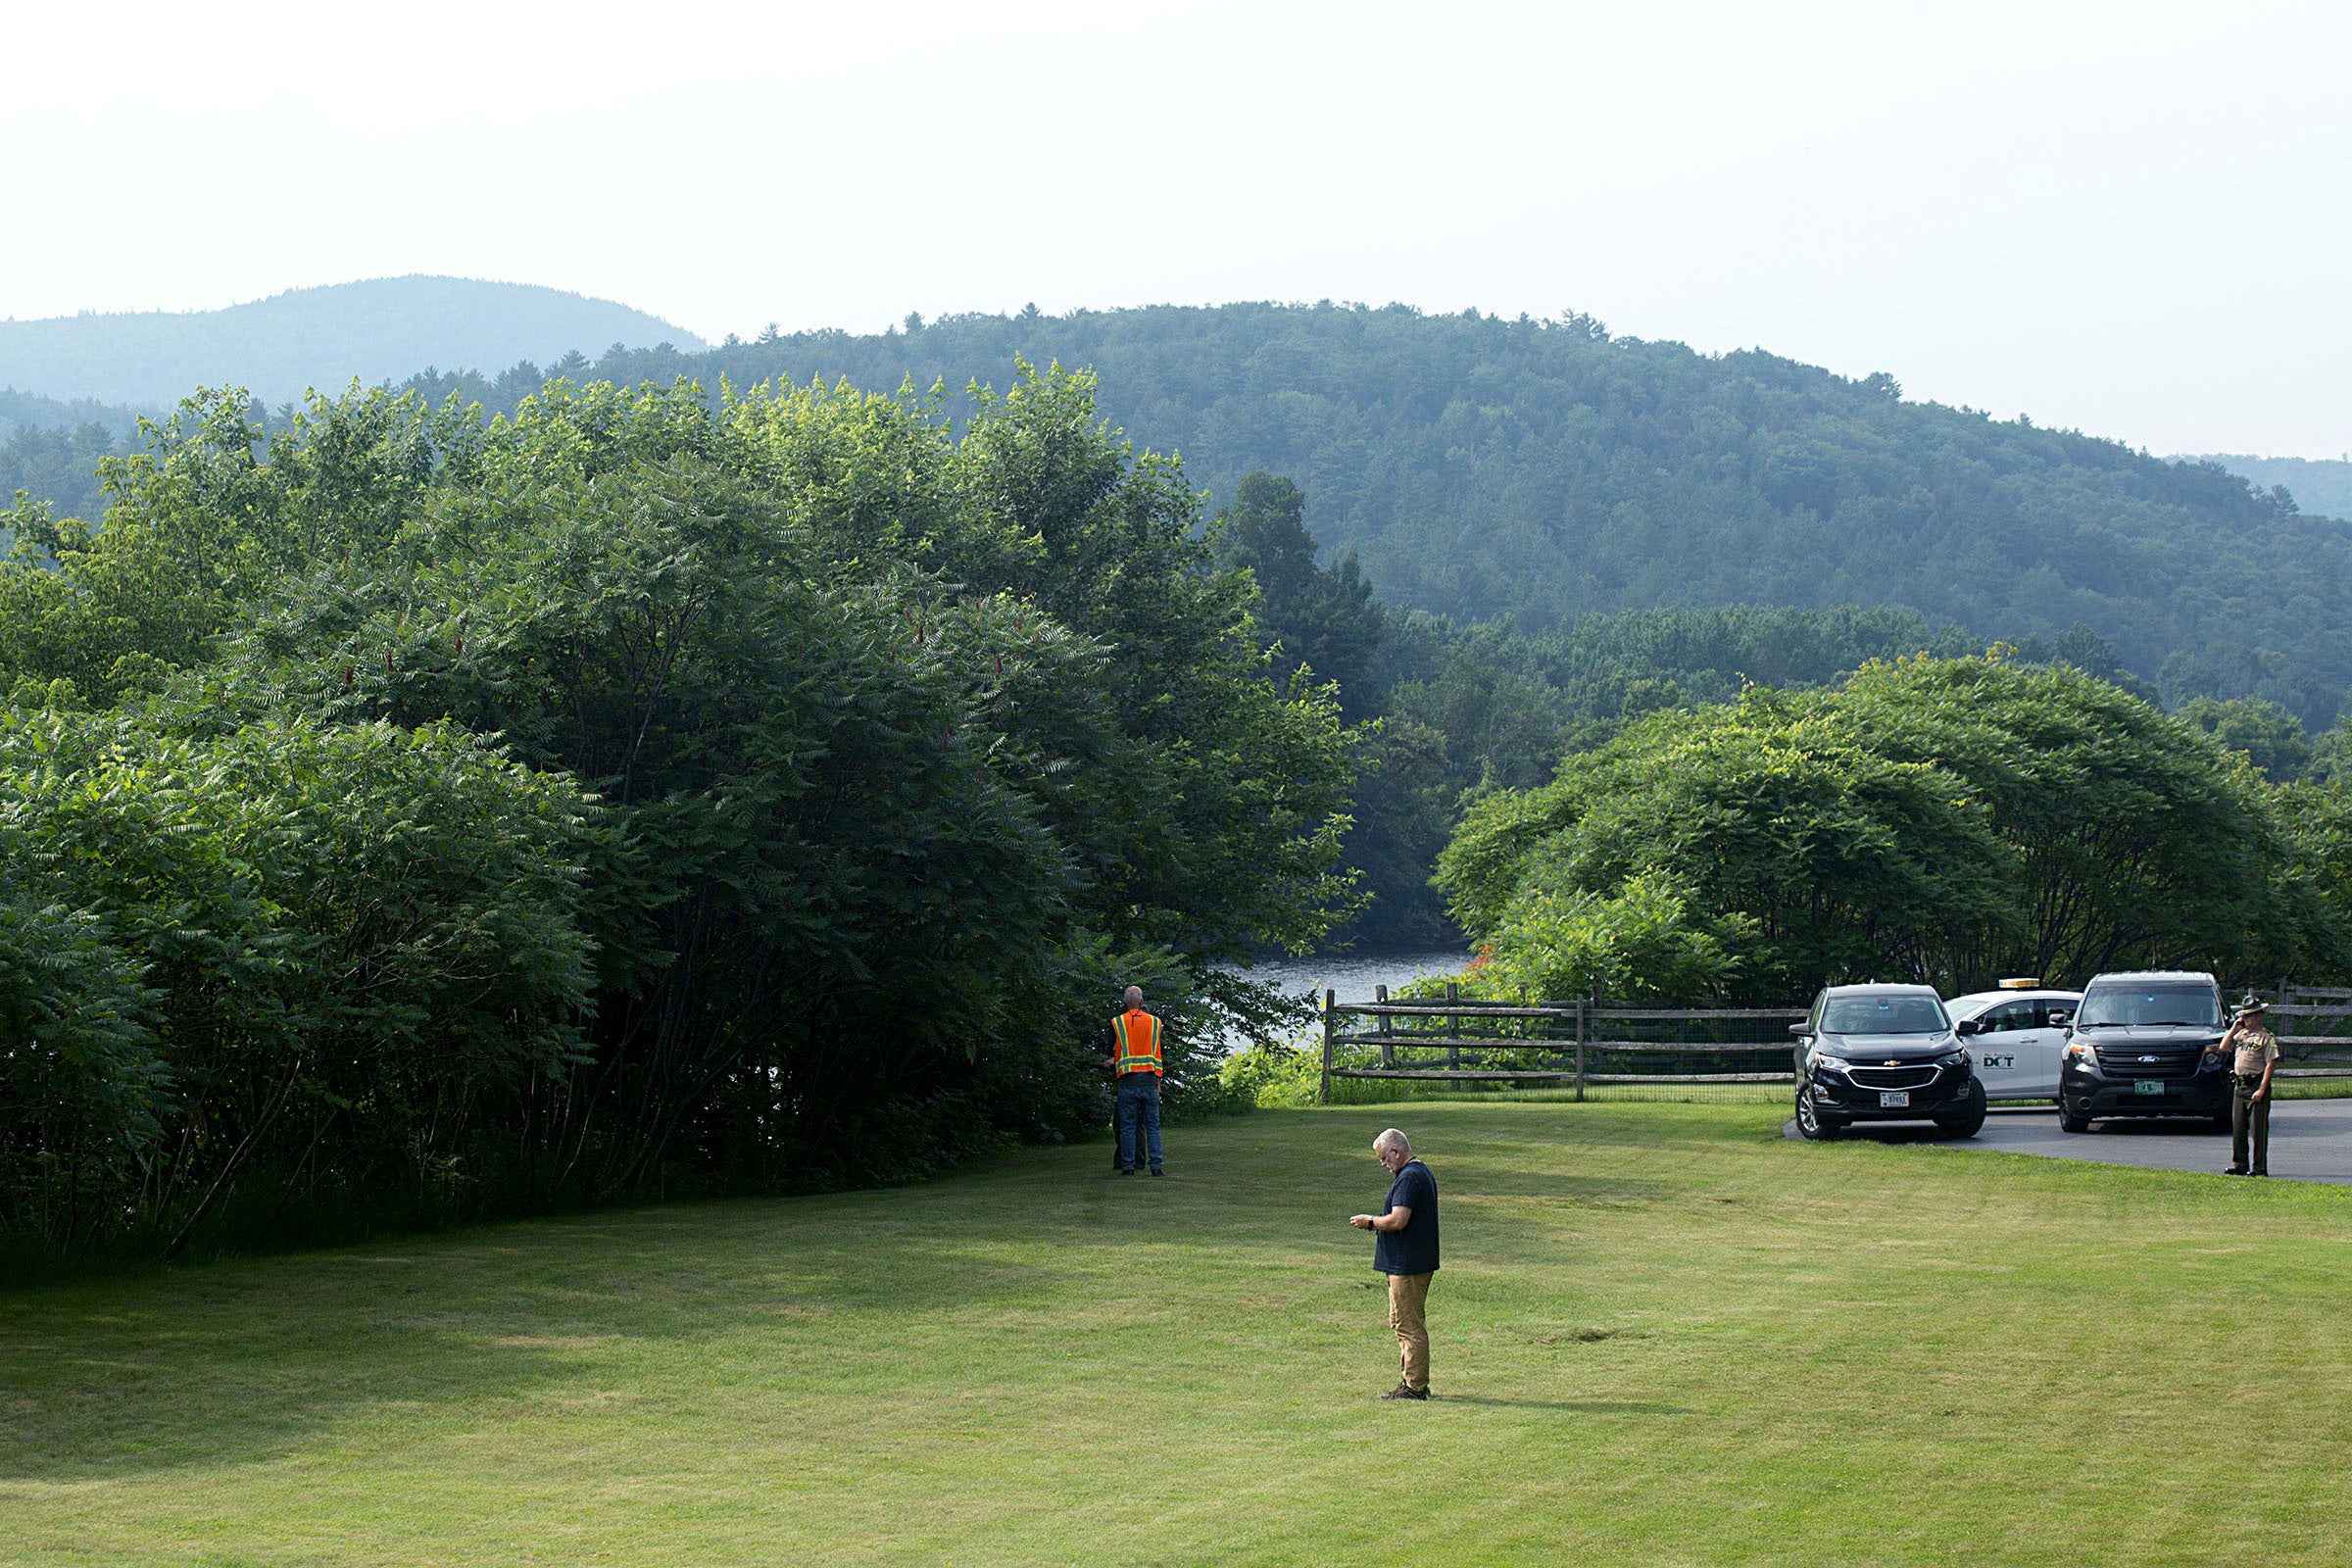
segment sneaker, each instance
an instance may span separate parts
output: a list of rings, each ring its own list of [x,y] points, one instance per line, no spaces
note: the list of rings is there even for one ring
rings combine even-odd
[[[1132,1169],[1123,1169],[1117,1172],[1123,1177],[1133,1177],[1138,1173]]]
[[[1415,1390],[1400,1382],[1396,1388],[1378,1396],[1384,1400],[1427,1400],[1431,1396],[1428,1390]]]
[[[1163,1168],[1155,1166],[1151,1169],[1151,1175],[1154,1177],[1164,1177],[1165,1173]]]
[[[2246,1167],[2234,1164],[2225,1168],[2223,1174],[2232,1176],[2243,1176],[2248,1174]]]

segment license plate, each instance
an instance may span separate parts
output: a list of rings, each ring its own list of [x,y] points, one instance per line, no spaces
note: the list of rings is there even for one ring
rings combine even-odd
[[[1881,1091],[1880,1096],[1880,1103],[1882,1107],[1907,1107],[1910,1102],[1910,1095],[1908,1091]]]
[[[2163,1096],[2170,1086],[2163,1081],[2141,1079],[2135,1082],[2134,1093],[2139,1096]]]

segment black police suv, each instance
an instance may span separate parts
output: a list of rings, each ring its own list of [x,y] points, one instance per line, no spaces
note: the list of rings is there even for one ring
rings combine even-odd
[[[2086,1132],[2094,1119],[2124,1116],[2210,1117],[2215,1128],[2227,1131],[2230,1122],[2231,1077],[2217,1048],[2228,1025],[2221,991],[2212,973],[2188,971],[2140,971],[2099,974],[2088,983],[2069,1027],[2062,1054],[2058,1101],[2060,1126],[2069,1133]]]
[[[1795,1117],[1800,1134],[1808,1140],[1830,1140],[1855,1121],[1932,1120],[1947,1135],[1973,1138],[1982,1128],[1985,1114],[1985,1090],[1936,991],[1923,985],[1872,984],[1827,987],[1816,997],[1807,1022],[1790,1027],[1797,1037]]]

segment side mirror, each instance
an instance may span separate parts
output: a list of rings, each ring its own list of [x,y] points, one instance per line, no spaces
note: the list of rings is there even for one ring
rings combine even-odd
[[[1983,1019],[1966,1019],[1956,1024],[1955,1031],[1956,1035],[1964,1037],[1982,1034],[1985,1030]]]
[[[2048,1027],[2063,1028],[2070,1026],[2073,1020],[2073,1015],[2066,1011],[2052,1011],[2048,1016]]]
[[[1788,1028],[1791,1035],[1800,1038],[1809,1037],[1812,1033],[1812,1027],[1809,1022],[1790,1024]]]

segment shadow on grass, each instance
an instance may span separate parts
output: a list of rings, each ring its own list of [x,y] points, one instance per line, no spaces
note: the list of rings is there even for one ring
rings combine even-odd
[[[476,1406],[525,1396],[587,1375],[588,1359],[545,1345],[485,1344],[481,1338],[389,1319],[368,1330],[346,1330],[332,1340],[291,1331],[277,1347],[264,1350],[238,1335],[212,1336],[201,1329],[106,1325],[66,1345],[0,1330],[0,1359],[15,1363],[0,1380],[0,1482],[62,1481],[242,1464],[283,1457],[357,1415],[395,1406]]]
[[[1538,1409],[1573,1413],[1651,1415],[1683,1415],[1693,1413],[1687,1407],[1653,1401],[1565,1400],[1521,1399],[1495,1396],[1433,1394],[1431,1402],[1512,1408]]]
[[[953,1325],[1008,1313],[1052,1316],[1121,1298],[1171,1244],[1188,1250],[1195,1270],[1270,1273],[1284,1304],[1312,1303],[1317,1292],[1356,1283],[1368,1250],[1344,1215],[1376,1204],[1388,1179],[1361,1151],[1370,1131],[1316,1121],[1240,1118],[1171,1152],[1201,1160],[1203,1174],[1146,1185],[1101,1174],[1101,1148],[1026,1152],[936,1184],[808,1201],[754,1200],[603,1211],[295,1256],[221,1263],[0,1297],[0,1482],[49,1481],[227,1466],[278,1458],[386,1412],[498,1420],[503,1406],[565,1399],[630,1381],[628,1348],[745,1335],[789,1339],[833,1333],[873,1313]],[[1441,1179],[1452,1193],[1599,1205],[1654,1201],[1667,1194],[1650,1183],[1562,1171],[1546,1112],[1432,1126]],[[1673,1406],[1474,1397],[1459,1402],[1593,1414],[1669,1415]],[[1499,1142],[1541,1165],[1531,1172],[1488,1146]]]
[[[77,1480],[233,1466],[281,1458],[383,1413],[446,1412],[461,1419],[565,1400],[627,1381],[630,1348],[752,1335],[786,1341],[878,1313],[943,1320],[1011,1311],[1059,1312],[1132,1289],[1131,1250],[1169,1237],[1173,1200],[1139,1205],[1109,1226],[1089,1218],[1084,1192],[1054,1191],[1014,1220],[992,1210],[987,1187],[946,1183],[912,1195],[854,1195],[820,1206],[758,1200],[615,1211],[288,1258],[216,1264],[0,1298],[0,1483]],[[1172,1230],[1185,1241],[1215,1241],[1227,1267],[1249,1268],[1273,1237],[1299,1247],[1297,1220],[1209,1201]],[[1344,1265],[1353,1232],[1314,1248]]]

